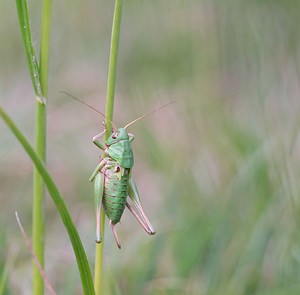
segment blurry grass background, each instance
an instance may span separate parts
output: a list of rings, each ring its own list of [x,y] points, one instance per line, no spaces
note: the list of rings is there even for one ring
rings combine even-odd
[[[300,294],[299,176],[300,170],[299,138],[300,116],[299,58],[300,39],[299,30],[300,2],[295,0],[278,1],[245,1],[241,0],[213,1],[196,0],[148,1],[129,0],[124,2],[114,121],[120,127],[144,113],[173,100],[178,103],[132,126],[129,130],[137,136],[133,144],[135,156],[134,173],[146,212],[158,232],[153,238],[146,235],[127,210],[118,229],[123,248],[120,252],[114,244],[111,232],[107,228],[104,266],[106,294],[172,294],[229,295],[252,294],[263,295]],[[99,150],[92,144],[91,137],[101,131],[103,118],[58,91],[68,91],[101,110],[105,107],[106,80],[113,4],[110,0],[73,1],[71,10],[67,2],[57,1],[53,3],[49,83],[47,164],[66,199],[77,225],[92,264],[94,254],[94,215],[92,186],[87,180],[98,162]],[[14,209],[18,211],[26,229],[31,232],[32,164],[20,146],[4,125],[0,122],[0,211],[0,273],[10,257],[17,257],[10,270],[6,294],[31,294],[31,261],[14,219]],[[32,141],[35,102],[19,32],[15,3],[5,0],[0,2],[0,102]],[[46,271],[59,294],[80,294],[79,276],[70,244],[52,201],[47,197]],[[33,0],[28,2],[34,39],[39,37],[41,1]]]

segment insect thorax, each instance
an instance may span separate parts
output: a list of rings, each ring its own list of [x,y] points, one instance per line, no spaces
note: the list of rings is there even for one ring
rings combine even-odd
[[[108,146],[107,152],[109,156],[110,157],[118,162],[123,168],[127,168],[129,169],[133,167],[134,161],[133,154],[130,142],[129,140],[122,140],[120,141],[115,143],[109,147]]]

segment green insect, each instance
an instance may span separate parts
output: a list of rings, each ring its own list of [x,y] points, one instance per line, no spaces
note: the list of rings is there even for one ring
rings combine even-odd
[[[134,139],[133,134],[127,132],[126,128],[138,121],[171,104],[175,103],[175,101],[166,104],[132,121],[123,128],[117,128],[105,115],[95,108],[75,97],[65,92],[61,91],[63,93],[92,109],[104,117],[111,123],[113,128],[112,133],[105,142],[100,139],[108,132],[104,123],[104,131],[93,137],[93,143],[104,152],[104,156],[97,166],[89,180],[94,182],[94,194],[96,213],[96,242],[101,243],[101,208],[103,208],[111,226],[114,237],[118,247],[122,248],[116,232],[115,225],[120,221],[126,206],[143,228],[149,235],[155,234],[155,230],[149,221],[142,207],[137,187],[132,175],[132,171],[134,160],[131,144]],[[128,195],[136,209],[135,211],[127,200]]]
[[[121,248],[120,242],[116,233],[115,226],[120,220],[126,207],[128,208],[146,232],[150,235],[155,234],[155,231],[144,212],[141,203],[138,191],[132,175],[132,169],[134,162],[133,154],[131,144],[134,138],[133,134],[127,133],[126,128],[135,121],[122,128],[117,129],[114,125],[112,133],[105,143],[100,138],[107,132],[105,127],[104,131],[94,137],[93,141],[95,145],[104,151],[104,157],[100,162],[90,178],[90,181],[94,181],[94,192],[96,212],[96,242],[101,243],[101,228],[100,224],[101,216],[100,217],[102,205],[111,226],[117,246]],[[138,213],[130,206],[127,200],[128,195],[137,209]]]

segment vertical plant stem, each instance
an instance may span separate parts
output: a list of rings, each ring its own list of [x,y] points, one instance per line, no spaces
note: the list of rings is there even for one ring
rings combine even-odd
[[[114,14],[113,18],[112,31],[110,53],[107,88],[106,107],[105,115],[109,120],[106,121],[107,131],[105,139],[106,141],[109,136],[112,128],[110,120],[113,120],[114,99],[116,82],[116,78],[118,55],[120,34],[121,26],[122,4],[122,0],[115,0]],[[105,215],[102,208],[101,221],[102,243],[96,244],[95,265],[95,275],[94,279],[95,293],[97,295],[104,294],[102,279],[103,250],[104,244],[104,235]]]
[[[44,186],[42,178],[35,167],[34,172],[33,201],[33,218],[32,222],[33,232],[33,250],[41,264],[44,268],[45,229],[44,210]],[[42,23],[40,49],[40,55],[39,74],[42,98],[46,98],[48,95],[48,77],[50,29],[51,0],[43,0]],[[46,106],[42,99],[37,99],[35,121],[35,149],[38,155],[44,163],[46,160]],[[36,295],[44,294],[44,281],[39,270],[33,262],[33,294]]]
[[[34,252],[43,267],[44,267],[44,257],[45,225],[43,204],[44,202],[44,187],[42,179],[39,173],[36,168],[34,168],[33,189],[33,209],[32,224],[33,246]],[[36,107],[35,124],[35,148],[36,152],[41,160],[45,163],[46,154],[45,150],[46,140],[46,124],[45,120],[46,112],[45,106],[38,101]],[[40,294],[44,294],[44,284],[43,279],[40,274],[38,269],[33,261],[33,294],[36,295]]]
[[[122,0],[115,0],[114,17],[113,15],[112,33],[111,40],[110,55],[108,75],[107,89],[106,106],[106,110],[105,114],[111,121],[113,117],[114,100],[116,81],[117,64],[118,58],[119,43],[121,26],[122,4]],[[111,132],[111,128],[112,128],[111,124],[107,119],[106,124],[107,128],[106,139],[108,138]]]

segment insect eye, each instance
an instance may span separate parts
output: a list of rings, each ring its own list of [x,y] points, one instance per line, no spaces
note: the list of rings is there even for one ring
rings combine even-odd
[[[115,139],[117,138],[117,133],[113,133],[112,138]]]

